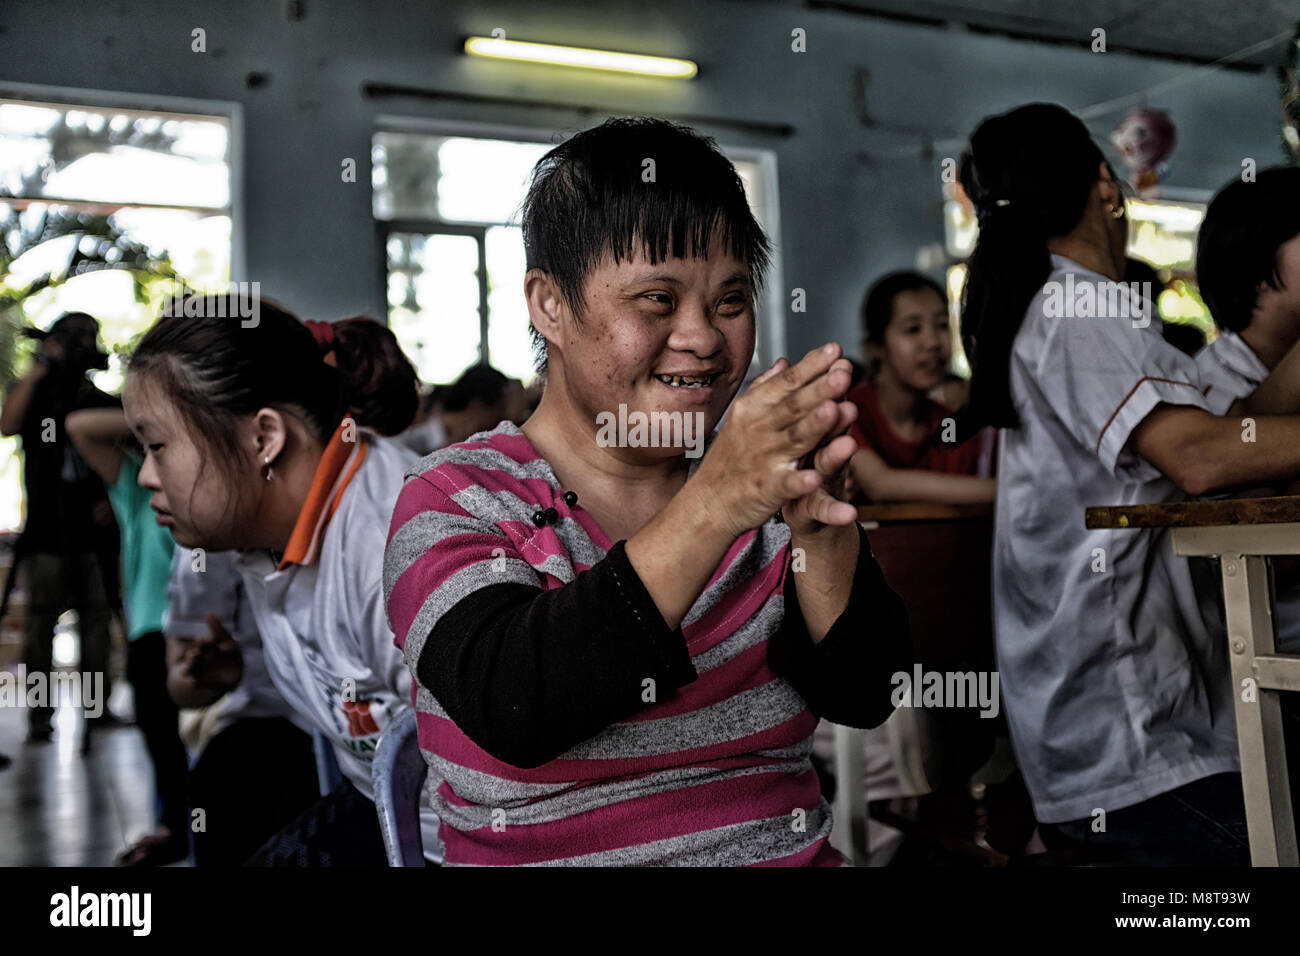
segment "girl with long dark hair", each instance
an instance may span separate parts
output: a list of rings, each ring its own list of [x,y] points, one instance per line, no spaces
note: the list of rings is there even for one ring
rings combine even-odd
[[[961,165],[961,181],[979,213],[980,231],[964,293],[964,319],[974,371],[968,424],[1001,426],[993,581],[1000,685],[1015,747],[1040,822],[1054,835],[1135,864],[1248,864],[1226,640],[1213,582],[1195,582],[1196,568],[1173,552],[1164,530],[1090,530],[1083,527],[1086,506],[1152,503],[1274,481],[1300,472],[1300,417],[1259,416],[1256,442],[1243,443],[1241,422],[1210,413],[1195,363],[1163,341],[1147,300],[1123,279],[1128,229],[1121,186],[1082,122],[1058,105],[1033,104],[984,120],[975,131]]]

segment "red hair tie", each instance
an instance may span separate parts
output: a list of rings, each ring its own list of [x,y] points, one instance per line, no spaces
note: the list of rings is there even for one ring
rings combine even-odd
[[[311,333],[322,352],[328,352],[334,348],[335,335],[332,323],[324,321],[308,320],[304,324]]]

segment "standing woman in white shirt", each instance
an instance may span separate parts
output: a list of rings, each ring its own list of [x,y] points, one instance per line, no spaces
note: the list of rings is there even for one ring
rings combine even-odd
[[[265,845],[250,861],[257,864],[317,866],[384,865],[386,860],[372,796],[370,766],[380,733],[398,711],[411,705],[411,677],[386,620],[381,579],[388,521],[414,453],[380,436],[397,434],[410,423],[417,400],[415,372],[387,328],[366,318],[304,325],[289,313],[263,301],[255,323],[243,318],[233,296],[188,299],[149,329],[131,357],[123,395],[127,420],[147,452],[139,483],[153,492],[151,505],[181,547],[242,551],[238,564],[264,645],[265,665],[277,689],[297,712],[331,741],[345,782]],[[436,817],[425,813],[426,846],[436,846]],[[276,780],[249,781],[251,798]]]
[[[1085,507],[1161,502],[1300,475],[1300,417],[1259,416],[1256,443],[1243,443],[1240,421],[1210,413],[1195,363],[1164,341],[1144,299],[1122,284],[1128,231],[1123,195],[1111,169],[1082,122],[1058,105],[1032,104],[982,122],[962,160],[961,182],[980,215],[980,236],[968,267],[963,318],[974,368],[969,424],[1001,427],[994,554],[994,615],[1001,689],[1017,756],[1046,837],[1136,865],[1249,864],[1225,636],[1214,582],[1194,582],[1192,564],[1176,555],[1162,530],[1089,530],[1084,527]]]

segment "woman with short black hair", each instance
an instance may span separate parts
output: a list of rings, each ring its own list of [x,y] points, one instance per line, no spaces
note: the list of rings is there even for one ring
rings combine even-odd
[[[879,725],[889,714],[891,675],[911,667],[905,610],[884,581],[849,505],[835,497],[850,454],[849,364],[832,343],[792,366],[782,358],[737,400],[701,458],[704,445],[746,377],[755,343],[754,302],[767,258],[767,241],[752,216],[737,172],[711,142],[663,120],[613,120],[558,145],[537,164],[524,212],[527,304],[548,380],[539,406],[521,429],[508,422],[434,454],[412,469],[391,524],[385,571],[389,618],[416,680],[420,746],[440,784],[433,795],[449,865],[840,865],[828,839],[832,820],[808,755],[818,715],[859,727]]]

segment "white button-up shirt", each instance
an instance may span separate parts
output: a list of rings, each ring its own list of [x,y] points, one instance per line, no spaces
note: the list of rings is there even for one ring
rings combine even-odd
[[[1157,321],[1145,327],[1128,318],[1052,316],[1048,289],[1063,287],[1072,272],[1072,287],[1109,281],[1062,256],[1053,256],[1050,282],[1031,303],[1013,347],[1009,384],[1022,426],[1001,432],[993,574],[996,643],[1003,701],[1020,765],[1040,822],[1076,820],[1132,805],[1203,777],[1238,769],[1231,684],[1215,581],[1193,580],[1200,571],[1173,552],[1166,530],[1086,530],[1083,515],[1087,506],[1156,503],[1184,498],[1180,490],[1127,445],[1134,428],[1160,403],[1207,408],[1195,363],[1163,340]]]
[[[1201,349],[1194,358],[1201,380],[1206,388],[1205,397],[1207,408],[1216,415],[1224,415],[1236,400],[1250,395],[1269,375],[1269,370],[1240,336],[1233,331],[1222,331],[1214,341]]]

